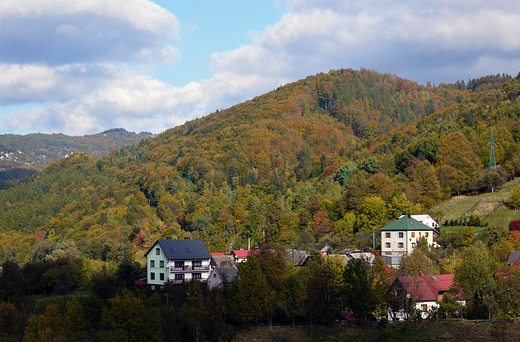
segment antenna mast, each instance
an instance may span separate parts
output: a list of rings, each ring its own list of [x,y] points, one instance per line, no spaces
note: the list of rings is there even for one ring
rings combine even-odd
[[[490,143],[486,145],[490,147],[489,166],[489,171],[492,172],[496,172],[497,170],[496,166],[495,151],[494,147],[497,146],[494,141],[493,130],[492,126],[491,128],[491,132],[489,136],[487,137],[490,137]]]

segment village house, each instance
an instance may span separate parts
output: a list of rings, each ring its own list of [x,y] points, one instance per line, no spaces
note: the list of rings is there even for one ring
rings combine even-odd
[[[207,281],[208,287],[210,290],[217,286],[222,288],[231,286],[231,282],[237,275],[238,269],[234,266],[231,267],[215,268],[211,270],[209,277]]]
[[[410,317],[408,313],[412,307],[419,311],[423,319],[428,318],[430,312],[439,308],[439,302],[442,301],[443,294],[449,291],[454,283],[454,274],[430,275],[421,274],[414,276],[400,276],[393,282],[387,295],[395,305],[389,305],[388,320],[405,320]],[[459,301],[460,305],[465,305],[464,301]]]
[[[205,281],[208,279],[211,268],[210,264],[212,257],[202,240],[186,238],[183,240],[175,240],[168,238],[165,240],[157,240],[144,256],[147,258],[147,283],[153,290],[157,286],[163,286],[166,282],[179,283],[192,280]]]
[[[245,262],[248,256],[252,254],[258,253],[258,251],[256,250],[232,250],[230,255],[232,255],[234,259],[235,262],[238,263]]]
[[[411,254],[417,246],[417,244],[423,237],[429,246],[434,243],[434,227],[426,225],[413,218],[410,214],[406,216],[402,216],[395,221],[380,229],[381,233],[381,256],[402,256]]]

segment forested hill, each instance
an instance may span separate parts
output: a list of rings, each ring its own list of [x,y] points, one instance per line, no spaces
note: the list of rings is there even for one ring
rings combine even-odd
[[[372,231],[404,213],[420,213],[455,194],[488,191],[520,173],[518,116],[520,112],[517,95],[520,91],[520,81],[507,75],[490,76],[453,84],[423,86],[396,76],[363,69],[358,71],[348,69],[319,74],[279,88],[266,94],[167,131],[156,137],[111,152],[99,159],[87,153],[75,153],[50,165],[38,175],[19,182],[0,194],[0,259],[15,258],[21,262],[76,254],[95,259],[119,260],[131,255],[139,262],[152,242],[166,236],[203,238],[211,251],[228,251],[231,243],[234,248],[247,248],[248,236],[256,244],[266,241],[310,249],[317,242],[327,243],[334,248],[354,247],[368,248]],[[487,173],[490,127],[494,129],[498,172]]]
[[[12,134],[0,135],[0,180],[22,178],[28,173],[36,173],[51,163],[68,155],[75,152],[86,152],[99,157],[120,146],[134,144],[145,138],[153,136],[150,132],[142,132],[138,134],[126,131],[125,129],[118,128],[105,131],[97,134],[81,136],[68,136],[61,134],[40,134],[16,135]]]

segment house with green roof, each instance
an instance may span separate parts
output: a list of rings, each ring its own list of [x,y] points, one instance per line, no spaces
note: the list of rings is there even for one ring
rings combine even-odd
[[[429,245],[434,244],[434,237],[435,229],[418,221],[410,215],[406,215],[380,229],[381,233],[381,256],[403,256],[411,254],[417,246],[417,242],[424,237]]]

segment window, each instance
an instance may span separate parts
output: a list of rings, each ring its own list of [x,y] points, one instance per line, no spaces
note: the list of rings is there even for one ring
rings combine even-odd
[[[390,243],[386,243],[386,248],[390,248],[391,244]]]
[[[402,242],[401,241],[398,245],[399,248],[403,248],[403,246],[404,246]]]
[[[176,261],[175,263],[175,267],[178,268],[183,268],[184,266],[184,261]]]
[[[216,278],[216,273],[214,273],[214,278]]]
[[[386,238],[390,238],[391,237],[391,233],[387,232],[388,233],[385,233]]]
[[[202,261],[193,261],[192,264],[193,267],[201,267],[202,265]]]
[[[160,268],[164,268],[164,262],[162,259],[160,262]]]
[[[192,279],[201,279],[201,273],[193,273],[192,275]]]
[[[427,312],[427,304],[422,304],[421,307],[421,311],[426,312]]]
[[[155,267],[155,260],[150,260],[150,267],[153,268]]]
[[[156,248],[156,255],[160,255],[160,248]]]
[[[155,280],[155,273],[151,272],[153,273],[150,273],[150,278],[151,280]]]
[[[415,248],[416,247],[416,243],[412,243],[412,248]]]
[[[165,273],[160,273],[160,280],[163,281],[164,281],[164,277],[165,279],[164,274]]]
[[[184,278],[184,274],[175,274],[175,280],[183,280]]]
[[[404,237],[404,233],[403,232],[399,232],[399,238],[403,238]]]
[[[425,237],[428,237],[429,236],[427,231],[426,233],[425,231]]]
[[[411,235],[412,238],[416,237],[415,236],[415,232],[412,232]]]

